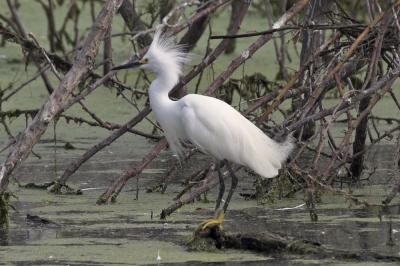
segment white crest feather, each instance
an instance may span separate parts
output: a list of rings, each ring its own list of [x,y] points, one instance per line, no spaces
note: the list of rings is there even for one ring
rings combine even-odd
[[[155,33],[154,38],[150,46],[148,51],[148,55],[154,58],[159,61],[161,61],[162,65],[167,65],[173,70],[181,76],[183,65],[189,61],[189,56],[184,50],[184,45],[176,44],[172,36],[167,36],[167,34],[162,32],[164,31],[160,28],[158,28]]]

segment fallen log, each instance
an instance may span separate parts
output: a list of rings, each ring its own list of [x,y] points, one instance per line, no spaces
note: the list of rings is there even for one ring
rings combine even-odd
[[[374,252],[360,251],[353,251],[337,250],[329,248],[319,243],[302,239],[298,239],[280,234],[271,232],[253,233],[244,233],[238,232],[232,233],[224,231],[220,225],[213,225],[203,229],[199,228],[194,232],[193,236],[186,244],[188,250],[195,251],[211,251],[221,249],[230,249],[247,250],[270,255],[304,255],[320,259],[327,259],[331,258],[336,260],[365,261],[394,262],[400,262],[400,257],[396,256],[378,254]]]

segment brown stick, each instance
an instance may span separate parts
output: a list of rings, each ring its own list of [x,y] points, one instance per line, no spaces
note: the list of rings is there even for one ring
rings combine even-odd
[[[350,125],[348,130],[339,147],[339,151],[346,147],[353,132],[354,128],[358,126],[364,117],[366,117],[375,105],[383,96],[390,88],[395,80],[396,80],[400,73],[400,67],[398,67],[387,75],[376,82],[372,84],[370,88],[366,90],[364,90],[360,97],[363,98],[367,97],[371,94],[368,93],[375,93],[374,97],[370,101],[369,105],[360,113],[355,121],[351,121],[349,125]],[[324,169],[323,176],[329,176],[329,173],[338,158],[338,154],[334,154],[334,155],[328,166]],[[380,88],[383,91],[379,92]],[[332,181],[332,178],[329,179]]]
[[[113,132],[110,136],[106,138],[89,149],[81,156],[69,164],[58,181],[61,185],[65,185],[66,180],[74,173],[75,173],[82,164],[88,160],[99,151],[110,144],[121,136],[125,133],[131,128],[139,122],[146,116],[149,114],[151,108],[147,107],[136,116],[121,127]]]
[[[377,38],[375,39],[374,48],[368,68],[367,74],[364,83],[363,87],[360,89],[362,90],[366,87],[372,82],[376,81],[378,74],[378,64],[381,59],[380,53],[381,54],[383,39],[388,28],[390,21],[392,17],[391,13],[386,13],[383,19],[383,24],[379,29]],[[353,154],[357,153],[365,148],[365,144],[368,124],[368,115],[360,122],[355,131],[355,136],[353,146]],[[358,182],[363,170],[364,160],[364,156],[362,155],[352,159],[353,160],[350,166],[350,171],[354,182]],[[358,112],[361,113],[367,108],[370,102],[370,98],[367,97],[360,101],[359,108]]]
[[[198,197],[198,196],[214,187],[218,184],[218,179],[215,175],[215,171],[211,170],[210,170],[205,178],[202,182],[203,184],[184,199],[177,199],[173,204],[166,208],[162,210],[161,214],[160,215],[160,219],[164,219],[178,209],[184,205],[191,202]]]
[[[268,117],[276,108],[281,102],[284,97],[287,93],[289,89],[293,87],[298,79],[304,72],[309,66],[310,64],[316,60],[316,58],[336,40],[340,37],[341,34],[337,33],[336,32],[329,40],[319,47],[315,53],[308,57],[307,61],[302,64],[299,70],[280,91],[272,103],[264,113],[257,119],[257,123],[260,123],[268,118]],[[254,106],[252,109],[254,110]]]
[[[23,26],[21,20],[20,20],[15,7],[11,0],[7,0],[7,4],[11,13],[11,19],[14,23],[17,29],[18,29],[18,33],[25,38],[27,38],[27,34],[24,27]]]
[[[50,60],[58,70],[63,72],[67,72],[72,68],[72,64],[59,56],[55,54],[46,51],[31,40],[22,37],[15,33],[11,32],[5,28],[0,24],[0,35],[4,35],[8,39],[14,41],[20,45],[23,50],[30,54],[34,55],[35,62],[39,62],[40,63],[49,61],[43,56],[42,50],[47,55]],[[110,88],[115,88],[119,90],[129,90],[135,92],[135,90],[131,88],[112,78],[116,71],[110,71],[107,75],[102,77],[94,72],[89,73],[90,77],[96,80],[92,84],[86,87],[77,97],[72,99],[68,101],[68,106],[65,107],[65,109],[69,108],[73,104],[80,100],[81,100],[101,85],[104,85]]]
[[[12,16],[12,20],[15,24],[17,29],[18,29],[18,32],[23,38],[28,39],[28,34],[27,34],[23,25],[17,13],[16,7],[14,5],[11,0],[7,0],[7,3]],[[53,88],[48,77],[45,72],[41,72],[41,76],[46,88],[48,92],[48,93],[52,93],[53,89]],[[34,63],[40,71],[41,67],[39,63],[35,61]]]
[[[261,36],[252,44],[246,49],[242,52],[240,56],[233,60],[230,64],[213,82],[208,88],[204,95],[210,95],[225,82],[226,79],[241,65],[246,61],[260,48],[273,38],[273,34],[267,34]],[[273,28],[280,28],[285,24],[303,9],[307,4],[310,0],[299,0],[298,2],[279,18],[277,22],[275,22]]]
[[[165,138],[161,139],[153,149],[143,158],[141,163],[135,167],[124,171],[119,177],[115,179],[111,186],[107,188],[106,192],[101,195],[97,201],[97,204],[105,204],[112,195],[111,201],[115,201],[118,195],[128,180],[132,177],[137,175],[143,171],[153,160],[168,144]]]
[[[206,8],[203,9],[192,16],[187,20],[185,22],[187,23],[179,25],[178,25],[171,29],[173,33],[177,33],[181,31],[186,27],[190,26],[191,25],[196,21],[213,12],[220,7],[232,0],[216,0]]]
[[[112,49],[111,32],[112,30],[111,25],[110,25],[105,34],[104,42],[103,47],[103,58],[104,62],[103,69],[103,75],[105,75],[111,70],[112,64]]]
[[[400,66],[390,73],[371,85],[368,89],[364,90],[364,92],[359,94],[355,96],[349,101],[342,102],[339,106],[335,106],[321,111],[291,124],[287,128],[288,131],[292,131],[308,121],[315,121],[322,118],[332,114],[336,112],[338,117],[342,113],[346,112],[347,110],[351,108],[363,98],[371,95],[378,92],[385,87],[385,92],[390,89],[391,84],[397,79],[400,74]]]
[[[126,24],[131,32],[142,31],[146,30],[146,26],[136,11],[135,2],[136,1],[133,1],[133,5],[130,0],[124,0],[119,10],[119,12],[124,20]],[[148,34],[143,34],[138,37],[138,43],[141,48],[143,48],[149,45],[150,45],[152,39],[151,38]]]
[[[183,45],[185,51],[188,52],[192,50],[195,46],[196,44],[203,34],[206,28],[210,18],[211,13],[210,13],[205,16],[204,16],[200,19],[199,19],[189,26],[187,31],[184,36],[183,36],[179,42],[179,44]],[[198,9],[197,12],[200,12],[208,6],[204,4],[204,6]],[[200,4],[202,4],[206,1],[205,0],[201,0]]]
[[[114,14],[123,1],[121,0],[108,0],[104,5],[90,31],[78,56],[72,67],[62,80],[57,89],[53,91],[47,101],[42,107],[39,112],[25,130],[18,138],[13,150],[8,156],[2,166],[0,172],[0,193],[4,193],[7,188],[9,182],[9,178],[14,169],[27,157],[35,144],[46,130],[48,125],[58,114],[64,110],[65,105],[70,98],[73,90],[78,86],[93,67],[97,50],[106,30],[110,24]]]
[[[329,71],[324,80],[330,79],[337,73],[338,73],[345,63],[354,53],[356,49],[366,38],[368,34],[375,25],[380,22],[386,12],[389,13],[391,9],[390,8],[384,12],[382,12],[374,18],[374,20],[370,22],[366,28],[360,33],[356,39],[352,44],[345,54],[342,60],[338,63],[336,65],[331,71]],[[319,98],[323,92],[323,88],[319,87],[315,89],[310,97],[310,100],[305,104],[303,114],[308,115],[315,105]],[[391,6],[394,8],[400,4],[400,0],[398,0]]]

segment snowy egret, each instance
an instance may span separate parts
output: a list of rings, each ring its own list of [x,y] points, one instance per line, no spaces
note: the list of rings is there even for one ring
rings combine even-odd
[[[224,192],[224,186],[222,174],[220,169],[225,164],[232,178],[232,184],[223,208],[225,212],[237,184],[237,178],[229,162],[247,166],[265,178],[271,178],[276,176],[283,163],[287,158],[293,147],[293,143],[289,137],[282,143],[274,141],[265,134],[230,105],[216,98],[194,94],[189,94],[176,101],[169,99],[169,93],[178,82],[182,71],[183,64],[188,61],[187,56],[183,51],[182,46],[175,45],[171,39],[162,35],[158,29],[146,54],[140,59],[112,68],[116,70],[138,67],[142,69],[149,69],[155,73],[156,78],[149,87],[149,93],[150,105],[163,131],[171,149],[179,157],[183,156],[184,150],[182,143],[189,141],[195,145],[202,151],[211,155],[219,161],[217,165],[220,187],[216,209],[218,209]]]

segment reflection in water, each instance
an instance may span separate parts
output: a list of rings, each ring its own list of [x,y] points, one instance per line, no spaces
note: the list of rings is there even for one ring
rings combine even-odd
[[[8,228],[4,229],[0,229],[0,246],[7,246],[9,243],[9,232]]]

